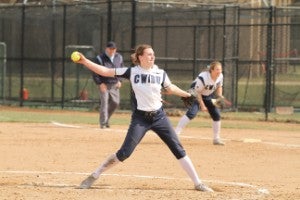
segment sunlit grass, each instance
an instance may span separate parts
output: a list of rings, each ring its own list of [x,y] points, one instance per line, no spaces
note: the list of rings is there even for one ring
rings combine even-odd
[[[36,123],[51,123],[52,121],[69,124],[84,124],[99,125],[99,113],[96,111],[82,111],[60,110],[39,109],[25,108],[7,108],[7,109],[0,107],[0,122],[13,122]],[[286,130],[291,129],[300,132],[300,113],[295,113],[291,115],[281,115],[274,113],[268,113],[268,121],[265,121],[265,114],[258,112],[222,112],[222,128],[247,129],[276,130]],[[118,110],[113,116],[110,121],[111,125],[124,125],[129,126],[131,115],[131,111],[124,111]],[[196,118],[189,123],[189,127],[202,128],[207,128],[211,127],[211,119],[207,113],[202,113],[200,112]],[[170,117],[172,123],[175,127],[181,116],[174,117]]]

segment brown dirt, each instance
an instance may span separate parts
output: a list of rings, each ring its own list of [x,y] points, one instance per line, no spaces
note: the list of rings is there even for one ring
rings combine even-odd
[[[114,125],[111,129],[103,130],[98,129],[96,125],[77,124],[72,127],[65,127],[61,124],[43,123],[0,123],[0,199],[32,200],[41,199],[45,200],[62,199],[124,199],[128,200],[139,199],[176,199],[180,200],[201,199],[268,199],[284,200],[289,199],[300,199],[300,136],[298,131],[294,131],[223,129],[222,135],[226,143],[224,147],[212,145],[210,128],[186,128],[184,132],[180,137],[183,145],[194,164],[202,180],[214,189],[215,193],[204,193],[193,190],[193,185],[177,161],[155,134],[149,132],[130,158],[103,174],[91,189],[85,190],[77,189],[78,184],[108,156],[119,148],[124,138],[127,127]],[[289,126],[287,123],[281,126]]]

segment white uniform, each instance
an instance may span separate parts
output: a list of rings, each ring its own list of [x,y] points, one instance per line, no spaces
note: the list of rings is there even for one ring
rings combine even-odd
[[[147,111],[154,111],[160,109],[162,106],[161,87],[165,88],[171,85],[171,81],[163,69],[159,69],[155,64],[151,69],[147,70],[144,69],[139,66],[137,66],[130,68],[116,68],[116,76],[126,78],[130,80],[133,91],[134,91],[137,104],[136,107],[138,110]]]
[[[213,190],[203,184],[199,178],[193,165],[190,159],[187,155],[178,138],[173,128],[171,123],[162,107],[161,94],[161,89],[171,86],[171,82],[164,70],[160,69],[156,65],[147,71],[139,66],[137,66],[130,68],[116,68],[115,73],[117,77],[121,77],[129,79],[134,93],[132,101],[136,104],[131,118],[130,125],[123,143],[119,150],[106,159],[94,172],[81,183],[80,188],[85,189],[90,187],[102,173],[116,164],[120,161],[123,161],[131,155],[136,147],[141,141],[148,130],[153,130],[167,146],[179,162],[182,167],[194,182],[196,190],[213,192]]]
[[[219,87],[222,87],[223,85],[223,74],[220,74],[216,80],[215,82],[212,78],[208,70],[203,72],[202,71],[194,81],[195,85],[195,89],[199,95],[209,96],[210,95]]]
[[[205,71],[200,73],[196,79],[192,83],[191,87],[194,88],[198,95],[201,95],[203,101],[210,115],[213,120],[213,143],[216,144],[221,145],[225,144],[220,140],[220,133],[221,121],[220,111],[213,105],[211,101],[213,94],[216,90],[218,87],[222,87],[223,85],[223,76],[222,72],[217,78],[215,82],[212,78],[209,71]],[[176,133],[180,134],[182,129],[195,117],[196,117],[200,109],[199,102],[195,101],[192,106],[188,109],[186,113],[179,121],[175,129]]]

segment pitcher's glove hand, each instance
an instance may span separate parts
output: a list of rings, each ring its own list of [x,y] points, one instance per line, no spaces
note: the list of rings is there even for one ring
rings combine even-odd
[[[194,89],[188,89],[190,90],[186,91],[192,95],[189,97],[181,97],[181,101],[182,100],[184,105],[186,108],[190,108],[194,102],[196,99],[197,101],[197,94]]]

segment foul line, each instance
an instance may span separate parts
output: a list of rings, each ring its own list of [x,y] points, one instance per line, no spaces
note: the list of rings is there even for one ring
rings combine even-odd
[[[51,125],[52,123],[53,125],[65,128],[84,128],[82,126],[78,126],[66,124],[61,123],[53,121],[51,121]]]
[[[25,171],[9,170],[7,171],[0,171],[0,174],[49,174],[53,175],[57,174],[76,175],[88,175],[91,173],[77,172],[69,172],[49,171]],[[265,188],[260,188],[257,186],[246,183],[238,182],[229,182],[217,180],[202,180],[205,182],[215,183],[225,185],[237,186],[246,187],[256,190],[257,190],[258,193],[265,194],[270,194],[270,192]],[[139,175],[119,174],[108,174],[104,173],[106,174],[101,174],[101,176],[110,176],[127,177],[131,177],[145,179],[154,179],[173,180],[190,180],[187,178],[179,178],[169,177],[159,176]],[[67,184],[56,184],[58,187],[63,186],[68,186]],[[40,185],[46,186],[48,185],[44,183]],[[39,183],[34,185],[39,186]],[[74,186],[75,185],[71,185],[69,186]]]

